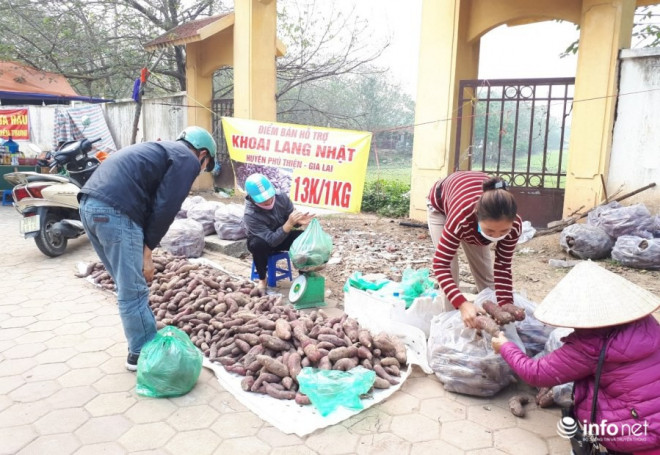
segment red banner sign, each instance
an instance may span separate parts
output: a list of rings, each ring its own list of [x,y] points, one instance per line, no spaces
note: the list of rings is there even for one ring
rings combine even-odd
[[[22,109],[0,109],[0,138],[7,139],[10,135],[13,140],[29,140],[28,113],[27,107]]]

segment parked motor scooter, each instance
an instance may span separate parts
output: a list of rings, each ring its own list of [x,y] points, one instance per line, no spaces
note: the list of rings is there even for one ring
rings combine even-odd
[[[80,217],[77,196],[81,188],[100,164],[100,160],[89,153],[92,149],[92,144],[102,139],[91,140],[83,139],[62,144],[47,162],[40,163],[50,167],[50,174],[42,174],[34,172],[22,172],[8,173],[3,177],[14,186],[12,192],[14,206],[23,217],[20,224],[20,231],[26,238],[33,237],[37,246],[42,253],[50,257],[55,257],[64,253],[69,239],[77,238],[85,233]],[[59,176],[53,172],[60,172]]]

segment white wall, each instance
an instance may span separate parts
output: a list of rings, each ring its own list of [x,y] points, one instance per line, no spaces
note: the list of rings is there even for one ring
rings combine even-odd
[[[608,194],[612,194],[622,187],[622,194],[633,191],[655,181],[657,186],[623,201],[624,206],[639,202],[645,204],[652,214],[660,213],[660,49],[627,49],[621,51],[620,60],[621,67],[618,105],[613,133],[613,139],[607,188]]]
[[[143,98],[142,110],[139,121],[136,142],[148,141],[160,139],[165,140],[173,140],[186,125],[187,111],[183,104],[186,99],[185,94],[177,94],[171,96],[155,98]],[[104,109],[109,128],[112,134],[118,149],[130,144],[135,116],[136,103],[130,99],[105,104]]]
[[[187,117],[187,110],[184,104],[186,100],[185,94],[177,94],[171,96],[156,98],[147,98],[143,100],[142,110],[139,121],[136,142],[160,139],[165,140],[173,140],[186,125]],[[106,121],[118,149],[130,144],[133,128],[136,104],[132,99],[128,99],[102,105]],[[62,105],[52,105],[50,106],[27,106],[29,113],[30,142],[44,151],[52,150],[54,146],[53,141],[54,117],[55,109]],[[28,152],[22,141],[18,141],[22,151]],[[19,108],[24,106],[9,106],[13,108]]]

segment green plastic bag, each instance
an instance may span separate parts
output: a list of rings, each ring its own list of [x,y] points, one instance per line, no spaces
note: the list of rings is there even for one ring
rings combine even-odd
[[[423,295],[428,289],[433,289],[434,281],[429,278],[430,271],[426,268],[415,270],[410,268],[406,268],[403,273],[402,277],[401,286],[402,293],[401,298],[405,300],[407,309],[411,306],[415,298]]]
[[[311,402],[324,418],[339,406],[361,411],[364,407],[359,396],[366,393],[372,388],[377,373],[359,366],[346,372],[337,370],[322,370],[310,367],[303,368],[297,377],[300,392],[308,396]]]
[[[351,287],[361,290],[379,290],[389,283],[389,280],[383,280],[376,282],[369,281],[364,278],[363,277],[361,272],[354,272],[347,280],[343,289],[345,293],[348,292],[350,286]]]
[[[309,224],[301,235],[294,240],[289,250],[289,256],[294,266],[298,269],[304,271],[312,271],[320,269],[329,260],[333,246],[331,236],[323,231],[320,224],[315,217]]]
[[[141,351],[138,362],[137,377],[137,394],[152,397],[167,397],[184,395],[190,391],[196,383],[200,374],[202,366],[202,354],[191,341],[186,333],[173,326],[167,326],[157,332],[153,340],[145,344]]]

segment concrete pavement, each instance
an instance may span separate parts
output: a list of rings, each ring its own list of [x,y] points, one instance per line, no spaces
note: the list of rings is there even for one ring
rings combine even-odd
[[[0,390],[0,454],[178,454],[191,452],[197,454],[398,454],[523,454],[570,454],[569,444],[557,435],[556,426],[561,413],[556,409],[539,409],[528,405],[526,418],[516,418],[508,410],[507,399],[518,390],[534,392],[523,385],[513,386],[491,399],[483,399],[446,392],[435,377],[416,369],[400,390],[387,400],[339,424],[316,432],[304,438],[285,434],[261,420],[220,387],[212,373],[204,368],[196,387],[186,396],[167,399],[152,399],[138,396],[135,391],[135,374],[124,369],[127,348],[113,296],[74,276],[75,263],[97,259],[86,238],[71,241],[66,253],[58,258],[48,258],[41,254],[32,240],[24,240],[18,233],[19,214],[12,207],[0,207]],[[234,273],[249,276],[249,262],[215,254],[210,258]]]

